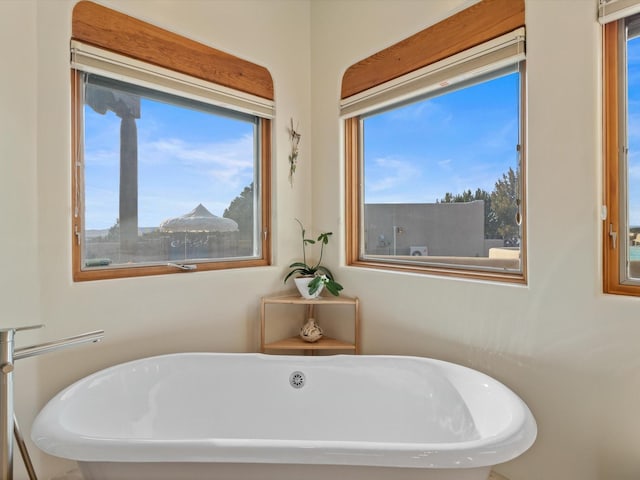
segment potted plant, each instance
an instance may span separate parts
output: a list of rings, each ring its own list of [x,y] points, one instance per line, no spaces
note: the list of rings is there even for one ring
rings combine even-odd
[[[338,296],[343,287],[339,283],[334,280],[334,277],[330,270],[321,264],[323,254],[324,246],[328,244],[332,232],[325,232],[320,234],[316,240],[305,238],[306,231],[300,221],[296,219],[301,228],[301,232],[303,252],[303,262],[293,262],[289,267],[291,269],[284,279],[284,283],[295,274],[299,276],[295,278],[297,287],[304,298],[314,298],[318,296],[325,287],[333,296]],[[306,246],[316,244],[314,243],[319,242],[321,246],[319,260],[314,264],[308,264],[306,254]]]

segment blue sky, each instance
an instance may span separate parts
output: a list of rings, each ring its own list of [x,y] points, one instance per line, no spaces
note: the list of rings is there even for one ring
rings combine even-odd
[[[213,214],[220,216],[233,200],[253,181],[254,165],[253,123],[223,117],[149,100],[143,98],[141,102],[141,118],[137,120],[138,138],[139,227],[157,227],[163,220],[187,213],[201,203]],[[120,120],[111,110],[102,116],[86,106],[85,111],[85,163],[86,229],[103,229],[112,226],[118,216]]]
[[[518,74],[514,73],[487,82],[370,117],[365,120],[365,203],[433,203],[449,192],[454,194],[479,188],[492,192],[496,181],[510,168],[517,168],[518,116]],[[155,227],[168,218],[185,214],[202,202],[214,215],[221,216],[228,205],[253,180],[254,166],[253,123],[235,120],[142,98],[141,118],[137,120],[138,135],[139,227]],[[112,112],[101,115],[85,107],[85,163],[86,229],[105,229],[113,225],[118,215],[120,119]]]
[[[455,194],[479,188],[491,192],[496,182],[510,167],[516,170],[518,158],[516,148],[518,141],[518,74],[514,73],[490,81],[366,118],[364,146],[365,156],[365,203],[432,203],[441,198],[448,192]]]
[[[628,185],[629,207],[629,226],[640,226],[640,37],[628,41],[627,45],[628,67],[628,112],[629,116],[628,127],[629,154],[628,155]]]

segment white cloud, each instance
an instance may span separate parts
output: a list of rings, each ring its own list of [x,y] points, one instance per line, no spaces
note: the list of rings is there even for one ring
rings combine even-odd
[[[429,128],[436,128],[440,129],[447,128],[454,119],[454,115],[447,106],[445,106],[438,98],[431,98],[426,100],[415,102],[392,110],[388,112],[389,119],[392,123],[399,122],[407,122],[407,126],[412,129],[417,127],[422,128],[426,125]]]
[[[254,157],[252,136],[248,135],[224,141],[207,143],[190,143],[174,138],[166,138],[149,141],[142,140],[138,146],[139,158],[139,225],[150,226],[156,225],[165,218],[186,213],[202,202],[214,214],[221,215],[229,203],[253,180]],[[91,164],[96,167],[109,166],[114,167],[107,174],[105,170],[92,170],[91,205],[88,209],[94,222],[112,224],[117,212],[117,183],[119,163],[119,147],[112,150],[98,150],[91,153]],[[105,208],[101,199],[105,199]]]
[[[178,163],[191,170],[196,174],[208,177],[213,181],[232,187],[240,187],[245,182],[246,176],[252,172],[254,165],[253,139],[249,134],[243,137],[222,142],[204,143],[188,143],[179,139],[167,138],[146,143],[140,147],[140,161],[149,164],[161,164]]]
[[[249,134],[242,137],[221,142],[203,143],[188,143],[180,139],[172,138],[166,138],[145,143],[141,145],[140,150],[145,153],[140,160],[154,163],[159,161],[178,160],[187,165],[213,165],[225,168],[242,168],[251,167],[253,163],[253,139]]]
[[[437,162],[437,164],[442,170],[447,171],[451,171],[452,169],[452,159],[448,158],[448,159],[441,160]]]
[[[386,191],[408,185],[414,181],[416,177],[420,175],[420,170],[415,167],[410,161],[389,157],[382,157],[374,160],[373,164],[375,165],[372,175],[373,179],[370,177],[367,182],[367,188],[372,192],[377,192]]]

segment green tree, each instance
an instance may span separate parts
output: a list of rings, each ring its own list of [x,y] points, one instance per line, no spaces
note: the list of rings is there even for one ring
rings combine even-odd
[[[254,218],[254,187],[252,182],[249,186],[245,187],[243,191],[235,198],[225,210],[223,214],[223,218],[228,218],[234,220],[238,225],[239,233],[238,238],[243,244],[252,245],[253,238]]]
[[[120,225],[119,218],[117,218],[114,225],[111,226],[108,231],[105,238],[108,241],[119,241],[120,235]]]
[[[497,222],[497,234],[506,240],[519,237],[519,226],[516,218],[521,200],[519,195],[519,168],[516,172],[510,167],[508,172],[504,173],[501,178],[496,182],[495,187],[491,195],[492,208],[495,214]]]
[[[521,200],[519,196],[519,170],[509,169],[495,184],[494,190],[490,193],[479,188],[474,193],[469,189],[459,194],[453,194],[448,191],[441,200],[437,200],[436,203],[470,202],[476,200],[484,200],[485,224],[485,238],[502,238],[506,240],[518,239],[519,235],[519,226],[516,218]]]

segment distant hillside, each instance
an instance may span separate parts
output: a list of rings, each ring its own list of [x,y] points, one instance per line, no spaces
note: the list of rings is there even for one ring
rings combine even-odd
[[[103,237],[107,235],[110,229],[90,229],[85,231],[85,235],[87,239]],[[140,235],[150,233],[158,230],[158,227],[140,227],[138,230]]]

